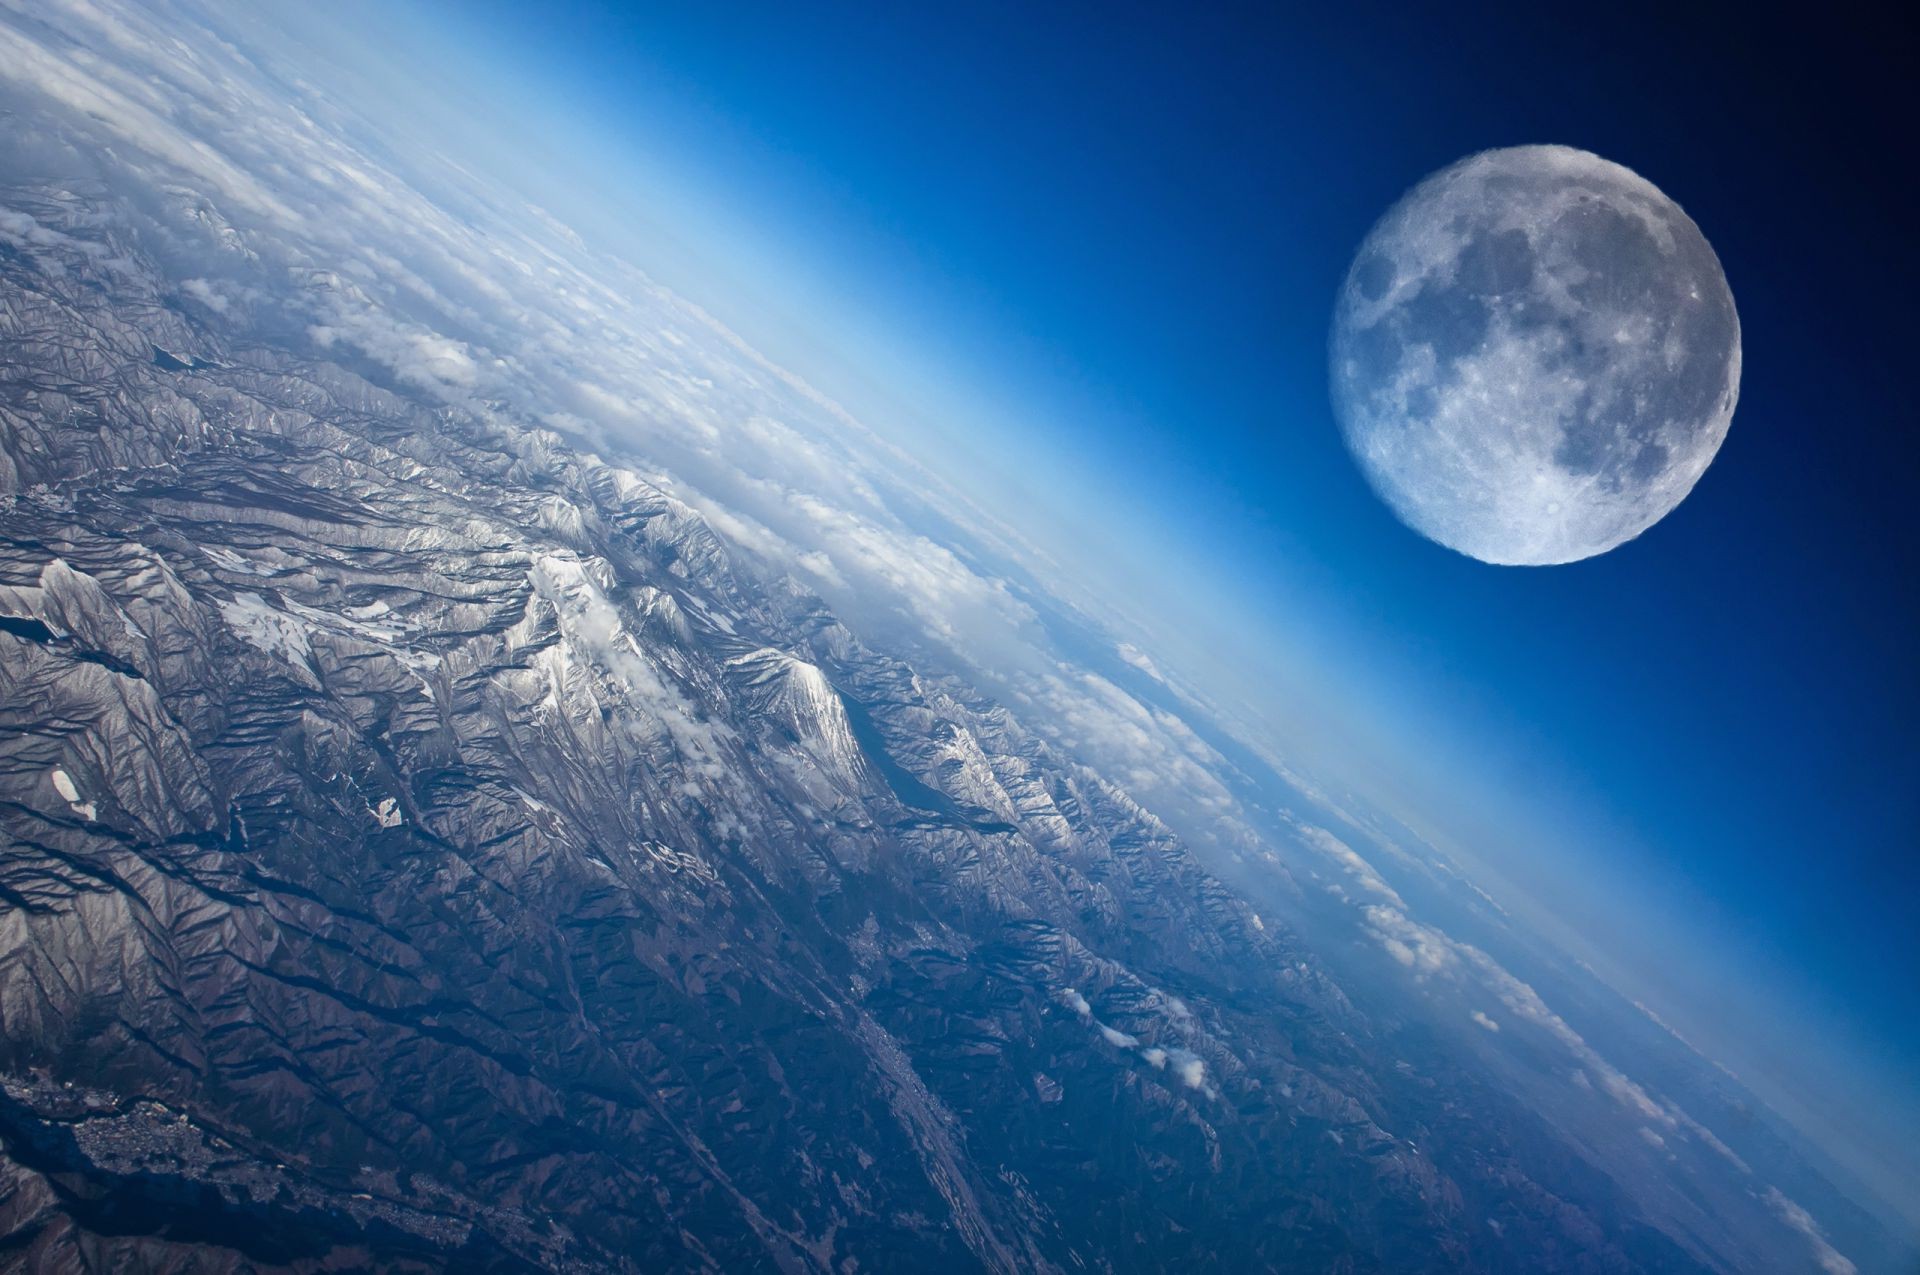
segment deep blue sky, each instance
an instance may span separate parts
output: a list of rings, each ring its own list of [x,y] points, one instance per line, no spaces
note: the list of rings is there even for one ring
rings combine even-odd
[[[1742,11],[1688,16],[1607,5],[1565,24],[1551,5],[1421,15],[1350,7],[1337,17],[1222,7],[1204,15],[1116,5],[846,8],[439,0],[424,9],[503,71],[489,89],[535,132],[564,119],[581,189],[555,192],[556,210],[619,224],[652,250],[636,260],[880,427],[918,431],[978,489],[998,480],[1059,541],[1096,536],[1108,561],[1178,585],[1201,633],[1228,634],[1247,658],[1323,670],[1356,707],[1358,754],[1377,747],[1393,785],[1605,950],[1652,1002],[1780,1089],[1822,1089],[1827,1115],[1895,1142],[1920,1134],[1920,771],[1916,537],[1908,514],[1919,446],[1908,378],[1917,279],[1908,204],[1895,196],[1913,158],[1895,103],[1907,90],[1893,30],[1774,27]],[[1725,449],[1688,501],[1640,540],[1585,564],[1534,570],[1485,567],[1409,533],[1373,498],[1341,447],[1325,398],[1324,338],[1334,290],[1370,222],[1419,177],[1475,149],[1529,142],[1577,144],[1636,169],[1685,206],[1720,253],[1742,316],[1746,357],[1740,405]]]

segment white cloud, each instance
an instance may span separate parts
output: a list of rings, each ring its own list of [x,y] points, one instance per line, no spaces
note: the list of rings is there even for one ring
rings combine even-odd
[[[92,56],[80,45],[54,50],[21,31],[0,24],[0,74],[20,87],[35,90],[73,110],[77,119],[89,121],[121,141],[136,146],[250,210],[290,223],[299,220],[292,210],[207,143],[184,132],[167,117],[165,100],[147,83],[109,61]]]
[[[1446,972],[1458,964],[1459,947],[1439,929],[1414,921],[1398,908],[1382,904],[1368,904],[1361,907],[1367,928],[1395,960],[1423,976]]]
[[[1169,1052],[1169,1061],[1174,1072],[1188,1088],[1211,1092],[1207,1085],[1207,1069],[1204,1060],[1189,1051],[1177,1049]]]
[[[1856,1266],[1832,1246],[1817,1223],[1807,1211],[1774,1187],[1769,1187],[1766,1193],[1767,1201],[1784,1223],[1805,1237],[1813,1248],[1814,1258],[1820,1269],[1828,1275],[1856,1275]]]
[[[189,278],[182,281],[180,286],[182,291],[217,313],[226,313],[231,303],[214,282],[201,278]]]
[[[1158,681],[1164,682],[1165,678],[1155,663],[1146,652],[1131,643],[1121,642],[1116,646],[1116,652],[1122,661]]]
[[[1339,865],[1364,888],[1388,900],[1399,910],[1407,906],[1402,898],[1374,867],[1343,841],[1324,829],[1308,825],[1300,825],[1298,830],[1301,840],[1310,847]]]

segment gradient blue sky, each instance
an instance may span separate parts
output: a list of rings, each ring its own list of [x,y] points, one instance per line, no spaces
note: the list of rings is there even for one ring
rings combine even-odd
[[[1281,733],[1315,737],[1323,764],[1368,780],[1399,813],[1468,848],[1566,925],[1607,970],[1777,1101],[1880,1162],[1882,1187],[1920,1169],[1920,858],[1916,588],[1914,411],[1904,381],[1916,275],[1896,169],[1904,166],[1893,33],[1770,28],[1747,16],[1615,8],[1565,27],[1540,7],[1422,16],[1357,7],[1339,16],[1092,6],[855,9],[425,0],[406,29],[368,15],[397,58],[430,58],[450,40],[486,67],[462,103],[564,217],[626,255],[879,427],[951,466],[959,485],[1016,520],[1053,554],[1123,591],[1215,688],[1243,685]],[[1372,496],[1340,446],[1325,393],[1325,329],[1337,282],[1370,222],[1419,177],[1473,150],[1528,141],[1577,144],[1638,170],[1683,204],[1722,255],[1747,345],[1741,404],[1724,451],[1688,501],[1640,540],[1585,564],[1534,570],[1479,565],[1406,532]]]

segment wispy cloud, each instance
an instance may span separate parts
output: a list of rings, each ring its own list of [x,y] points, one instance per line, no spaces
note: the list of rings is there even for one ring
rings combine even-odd
[[[1766,1193],[1766,1200],[1783,1222],[1806,1238],[1812,1247],[1815,1262],[1826,1275],[1855,1275],[1857,1269],[1853,1262],[1840,1253],[1829,1243],[1820,1227],[1806,1210],[1775,1188],[1769,1187]]]

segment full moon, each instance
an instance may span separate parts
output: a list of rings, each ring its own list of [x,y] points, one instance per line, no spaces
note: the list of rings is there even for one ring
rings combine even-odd
[[[1439,543],[1484,562],[1512,565],[1565,564],[1608,551],[1656,524],[1690,492],[1723,444],[1737,401],[1741,356],[1739,319],[1719,260],[1695,223],[1659,189],[1630,170],[1588,152],[1561,146],[1522,146],[1474,154],[1424,179],[1376,224],[1361,246],[1338,297],[1330,345],[1331,394],[1347,445],[1377,493],[1408,526]]]

